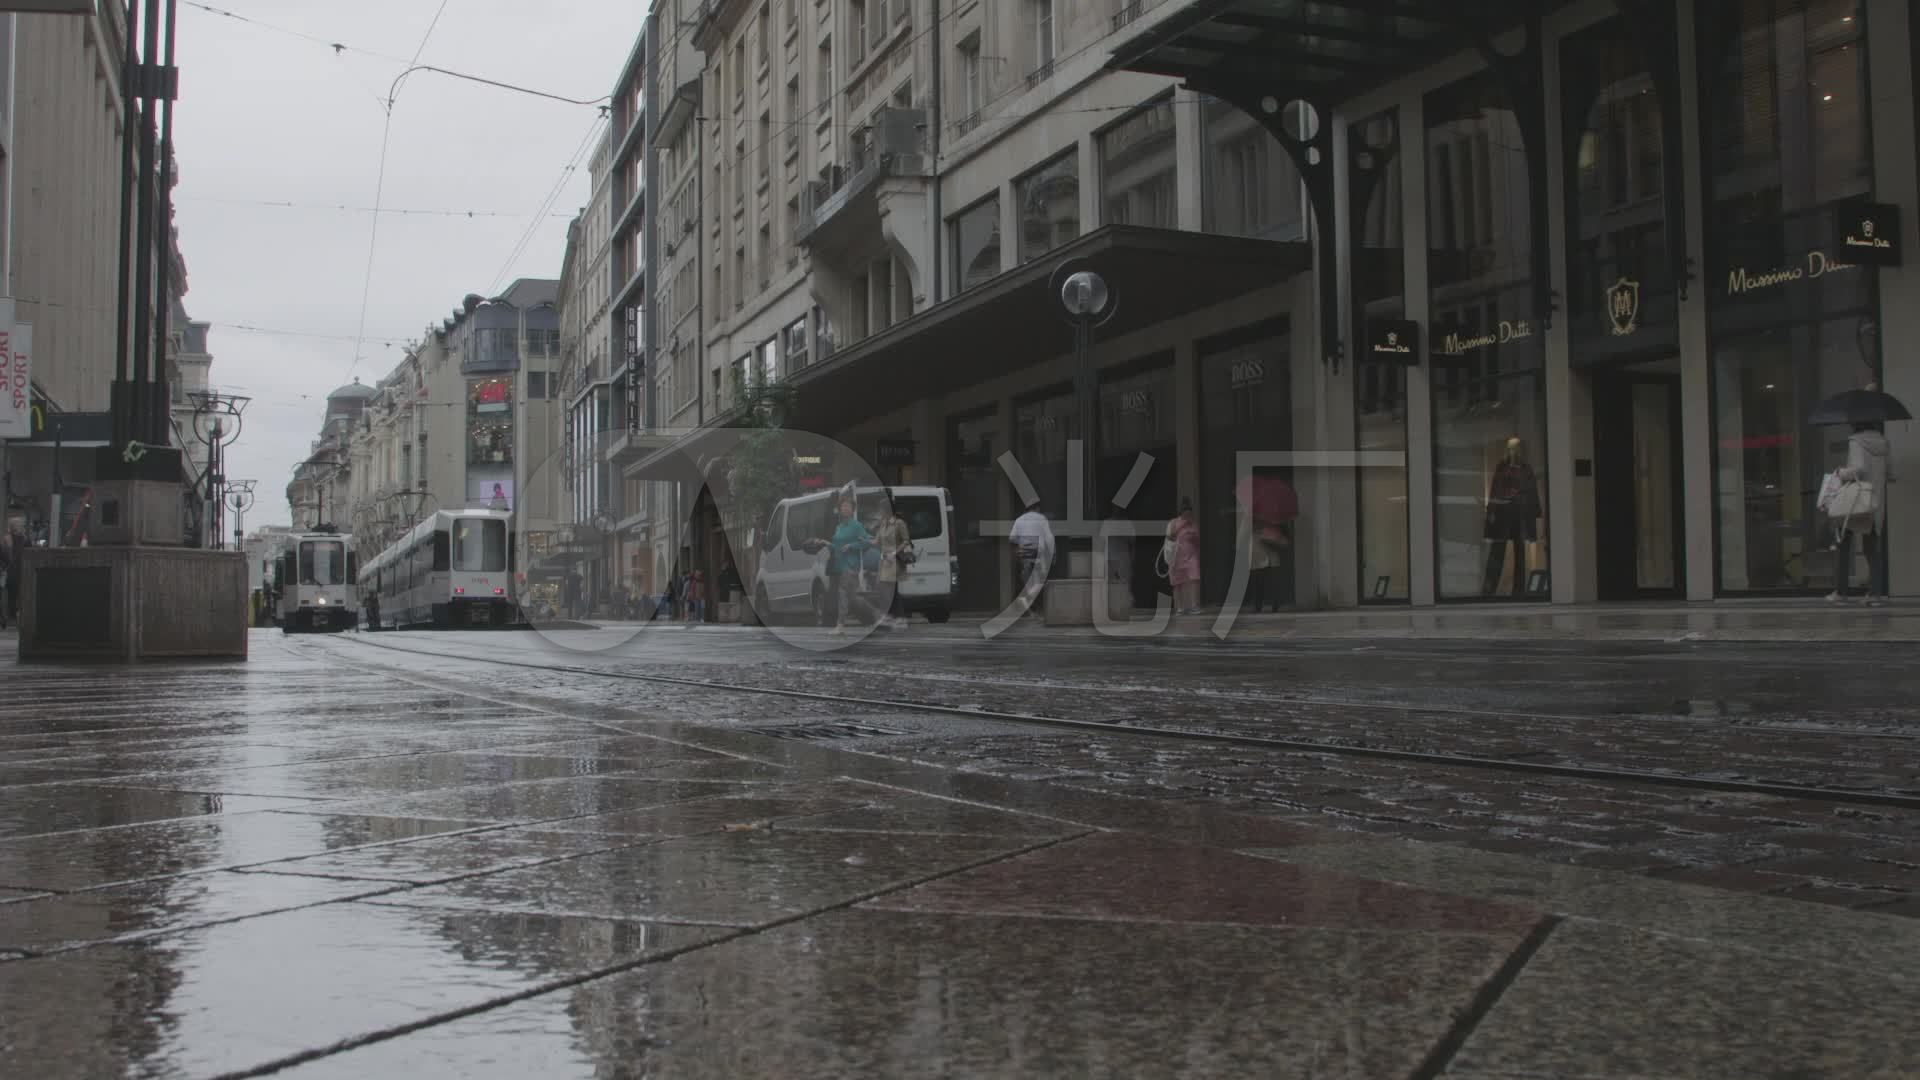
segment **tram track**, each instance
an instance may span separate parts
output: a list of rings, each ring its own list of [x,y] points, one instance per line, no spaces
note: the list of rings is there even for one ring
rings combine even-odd
[[[1127,719],[1108,721],[907,699],[878,698],[787,687],[777,687],[494,656],[470,656],[403,646],[354,634],[341,640],[379,651],[626,682],[634,682],[721,693],[764,696],[874,710],[931,714],[1043,729],[1077,731],[1168,742],[1206,743],[1297,754],[1317,754],[1522,775],[1913,810],[1920,810],[1920,795],[1894,791],[1707,776],[1610,766],[1516,760],[1511,758],[1283,737],[1142,723]],[[1329,702],[1341,708],[1411,710],[1411,705]],[[1473,710],[1454,705],[1445,710],[1466,714]],[[1802,732],[1797,728],[1780,728],[1783,733]],[[1506,715],[1528,715],[1502,710]]]

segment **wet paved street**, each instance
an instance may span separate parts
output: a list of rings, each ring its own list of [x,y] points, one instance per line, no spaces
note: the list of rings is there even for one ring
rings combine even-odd
[[[920,631],[834,653],[791,648],[755,631],[601,632],[256,638],[249,664],[128,670],[5,666],[12,693],[0,714],[0,1076],[700,1077],[1007,1076],[1900,1077],[1920,1072],[1920,919],[1920,814],[1896,800],[1920,792],[1911,666],[1898,645],[1527,644],[1306,642],[1118,644],[1035,634],[1002,643]],[[996,711],[1473,757],[1494,767],[1005,723]],[[1501,771],[1502,760],[1658,771],[1701,788]],[[1724,790],[1727,781],[1884,793],[1890,805]]]

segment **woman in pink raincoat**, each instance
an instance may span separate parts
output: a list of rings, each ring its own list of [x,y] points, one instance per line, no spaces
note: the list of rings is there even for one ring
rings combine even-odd
[[[1172,545],[1172,556],[1168,564],[1168,581],[1173,586],[1175,606],[1179,614],[1190,615],[1200,613],[1200,536],[1191,499],[1182,499],[1179,515],[1168,524],[1166,538]]]

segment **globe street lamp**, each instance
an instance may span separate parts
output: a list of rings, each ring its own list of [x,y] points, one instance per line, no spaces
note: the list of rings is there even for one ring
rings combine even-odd
[[[1110,321],[1117,311],[1117,299],[1103,275],[1084,263],[1070,260],[1055,270],[1050,282],[1074,331],[1074,382],[1079,450],[1076,472],[1080,490],[1080,505],[1059,508],[1069,514],[1083,515],[1083,520],[1090,523],[1098,519],[1098,503],[1095,480],[1095,459],[1091,450],[1097,422],[1097,383],[1089,356],[1092,331]],[[1069,462],[1074,464],[1074,455],[1069,451]]]
[[[256,481],[251,479],[229,480],[226,487],[226,504],[234,513],[234,550],[244,550],[244,513],[254,504]]]

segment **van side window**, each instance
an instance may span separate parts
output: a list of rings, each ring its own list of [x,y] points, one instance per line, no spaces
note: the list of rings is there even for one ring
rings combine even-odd
[[[772,551],[788,538],[785,536],[788,520],[788,508],[784,505],[776,507],[770,517],[761,545],[763,550]]]

